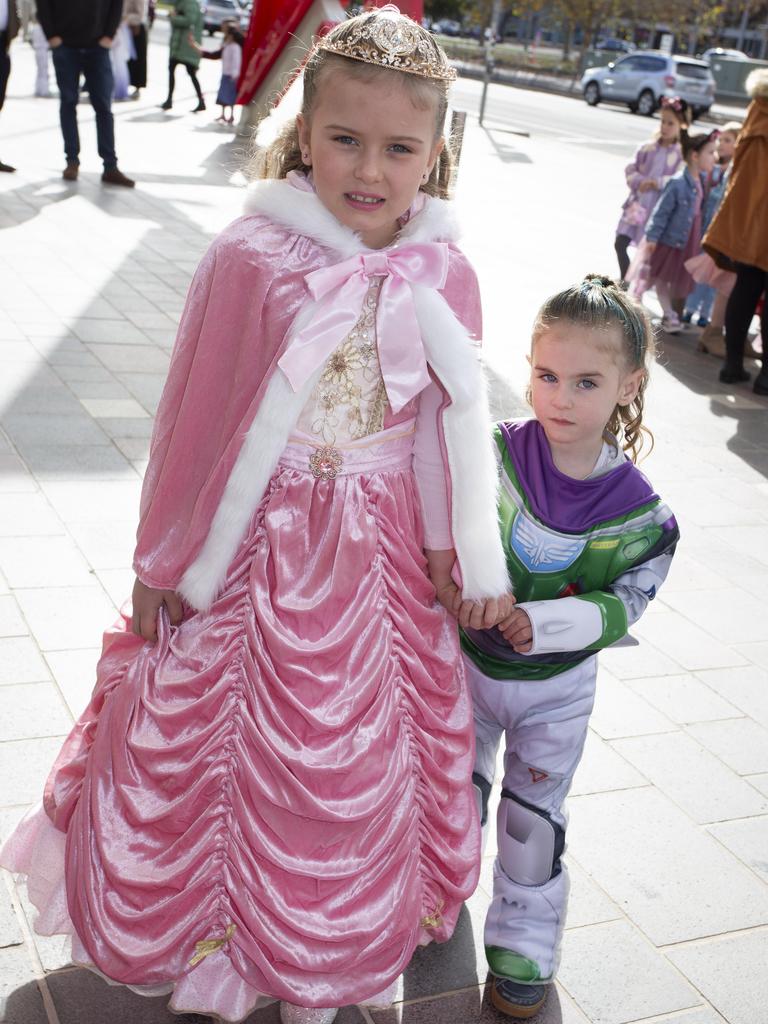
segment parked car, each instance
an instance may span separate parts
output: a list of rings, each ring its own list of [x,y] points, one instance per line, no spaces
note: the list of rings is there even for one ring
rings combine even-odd
[[[734,49],[730,49],[718,47],[714,47],[706,50],[702,55],[702,60],[709,62],[717,58],[723,58],[731,60],[749,60],[749,56],[741,51]]]
[[[459,21],[447,19],[443,19],[437,21],[432,24],[431,29],[433,33],[456,37],[462,35],[462,27]]]
[[[694,118],[706,113],[714,101],[715,81],[709,66],[705,61],[679,55],[670,56],[658,51],[643,51],[626,56],[603,67],[587,68],[581,80],[581,90],[587,103],[594,106],[603,101],[626,103],[632,111],[649,117],[657,108],[662,96],[680,96],[691,106]]]
[[[598,51],[605,51],[621,53],[632,53],[636,50],[635,46],[625,40],[614,38],[606,38],[600,40],[594,45],[594,49]]]
[[[247,31],[250,18],[250,12],[246,10],[245,6],[236,0],[209,0],[201,5],[204,20],[204,29],[211,34],[219,30],[223,21],[234,21],[238,23],[242,31]]]

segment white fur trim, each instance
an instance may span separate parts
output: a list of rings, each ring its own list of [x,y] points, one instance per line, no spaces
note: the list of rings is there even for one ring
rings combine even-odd
[[[444,439],[451,477],[452,533],[461,571],[463,597],[472,600],[500,596],[511,588],[500,534],[497,509],[498,473],[486,385],[477,347],[445,301],[435,292],[422,286],[413,286],[414,299],[427,358],[451,398],[451,403],[443,413]]]
[[[228,479],[205,541],[195,560],[186,570],[177,591],[191,606],[204,611],[210,606],[223,584],[227,571],[245,534],[252,515],[264,494],[293,428],[324,368],[320,366],[297,393],[293,391],[284,373],[277,367],[273,373]],[[308,302],[297,314],[294,330],[299,330],[310,321],[316,303]]]
[[[346,259],[357,253],[370,251],[357,233],[339,222],[322,203],[314,192],[295,187],[285,179],[265,179],[254,183],[249,187],[245,203],[245,213],[260,213],[294,233],[308,236]],[[393,248],[406,242],[455,241],[459,235],[456,218],[449,203],[427,195],[424,208],[403,227]]]
[[[484,379],[475,344],[440,294],[422,286],[412,288],[427,359],[452,400],[443,414],[445,442],[452,482],[452,532],[462,573],[464,597],[471,599],[498,596],[510,589],[496,512],[498,479]],[[320,366],[298,393],[293,392],[283,372],[275,369],[226,484],[203,547],[183,576],[178,591],[193,608],[208,609],[224,582],[226,574],[295,425],[324,367]],[[264,215],[294,232],[310,237],[345,258],[366,250],[358,235],[342,225],[327,211],[315,194],[297,189],[284,180],[258,182],[248,195],[247,210]],[[401,242],[447,240],[456,230],[447,202],[429,198],[424,210],[401,232]],[[311,321],[317,304],[309,298],[299,312],[290,331],[295,334]]]

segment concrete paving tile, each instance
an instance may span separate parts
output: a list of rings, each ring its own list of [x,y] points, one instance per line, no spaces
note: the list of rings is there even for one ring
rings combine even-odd
[[[88,297],[84,302],[82,297],[71,295],[51,294],[46,299],[46,303],[53,311],[57,315],[64,319],[74,318],[76,322],[95,320],[111,320],[118,317],[118,312],[110,302],[103,298]]]
[[[704,629],[700,628],[683,616],[674,612],[665,615],[649,616],[642,619],[632,627],[632,632],[645,639],[673,659],[685,669],[693,670],[744,664],[744,659],[731,648],[720,642]],[[660,674],[654,671],[646,672],[642,676]]]
[[[77,719],[88,705],[96,680],[96,666],[102,650],[98,646],[76,650],[54,651],[46,653],[46,659],[59,690],[62,694],[73,719]]]
[[[0,1019],[6,1024],[49,1024],[37,983],[34,979],[31,960],[24,946],[15,946],[0,950]]]
[[[649,785],[648,781],[591,730],[588,734],[582,759],[576,771],[571,792],[573,796]]]
[[[63,935],[55,935],[51,936],[41,935],[34,931],[34,926],[38,916],[38,912],[29,899],[27,886],[24,880],[20,879],[16,884],[16,888],[25,918],[30,931],[35,948],[43,968],[46,973],[59,970],[72,965],[71,948],[71,940],[69,936]]]
[[[64,480],[42,482],[41,487],[51,505],[64,522],[94,523],[124,521],[137,522],[138,516],[141,482],[135,477],[131,479],[119,480],[81,481],[73,483]]]
[[[42,681],[50,678],[46,664],[37,646],[30,636],[0,639],[0,685]]]
[[[15,493],[30,492],[38,489],[34,479],[31,475],[22,461],[13,452],[4,451],[0,453],[0,493]]]
[[[135,371],[140,367],[149,373],[166,372],[169,364],[170,355],[150,343],[149,339],[145,337],[145,344],[138,354],[136,346],[120,344],[98,345],[92,346],[92,350],[105,367],[115,372],[126,371]]]
[[[708,830],[713,835],[726,847],[757,874],[768,883],[768,814],[764,813],[760,816],[711,825]]]
[[[368,1011],[375,1024],[456,1024],[498,1024],[502,1017],[491,1004],[488,990],[480,986],[451,993],[436,999],[427,999],[417,1002],[398,1003],[389,1009]],[[561,987],[556,985],[550,993],[544,1006],[535,1019],[537,1024],[587,1024],[588,1019],[581,1013]]]
[[[643,639],[637,647],[607,648],[600,653],[600,665],[608,671],[613,677],[624,680],[638,677],[676,675],[683,671],[681,664],[661,651],[657,646]],[[630,632],[634,634],[634,626]]]
[[[24,459],[39,480],[65,480],[69,482],[86,479],[95,480],[107,480],[130,479],[135,477],[135,472],[131,464],[112,443],[101,445],[64,445],[52,447],[45,445],[35,445],[24,448]]]
[[[594,708],[590,721],[590,727],[604,739],[667,732],[676,728],[671,721],[634,692],[625,684],[601,670],[599,674]]]
[[[731,584],[727,577],[715,573],[702,562],[700,558],[695,558],[682,551],[676,553],[662,591],[663,596],[673,593],[704,589],[710,590],[728,588]]]
[[[2,799],[9,807],[36,802],[41,799],[44,785],[51,768],[65,738],[63,734],[58,737],[41,738],[0,743],[0,776],[4,782]]]
[[[708,1005],[689,1010],[685,1010],[670,1016],[665,1015],[660,1017],[647,1018],[643,1021],[638,1021],[637,1024],[727,1024],[727,1020]]]
[[[92,972],[81,967],[59,971],[48,975],[47,982],[61,1024],[102,1024],[106,1021],[123,1022],[134,1024],[171,1024],[179,1018],[167,1009],[168,996],[148,998],[133,992],[124,986],[110,985]]]
[[[671,721],[678,724],[722,719],[732,717],[740,717],[740,710],[733,704],[714,693],[707,685],[694,675],[685,675],[629,680],[626,685],[660,711]]]
[[[559,976],[562,985],[593,1024],[619,1024],[700,1005],[701,997],[647,942],[629,922],[615,921],[567,931],[564,936],[563,953]]]
[[[753,643],[734,645],[734,649],[742,656],[754,664],[768,669],[768,641],[761,641]]]
[[[81,381],[111,382],[115,379],[113,375],[107,368],[97,361],[94,365],[81,366],[79,365],[65,365],[57,366],[56,371],[57,375],[64,381],[68,382]]]
[[[133,462],[147,460],[150,450],[151,438],[147,437],[138,438],[134,437],[116,437],[113,442],[127,458]]]
[[[144,333],[132,323],[122,319],[92,319],[78,318],[70,323],[70,329],[81,341],[91,346],[110,345],[128,346],[132,345],[145,346],[149,344],[148,340]]]
[[[131,567],[121,569],[108,569],[96,571],[96,576],[113,603],[119,608],[124,602],[130,598],[135,580],[135,576]]]
[[[119,438],[137,438],[150,440],[153,430],[153,422],[150,418],[142,419],[108,418],[99,421],[100,425],[113,441]]]
[[[745,781],[746,781],[760,792],[768,796],[768,773],[760,773],[758,774],[744,776]]]
[[[140,329],[161,329],[171,330],[175,329],[175,322],[164,313],[157,310],[151,311],[136,311],[127,313],[127,318]]]
[[[569,874],[570,884],[566,928],[576,928],[623,918],[623,913],[597,885],[570,855],[566,855],[566,862]]]
[[[42,414],[48,416],[82,416],[82,408],[68,388],[62,385],[58,388],[54,388],[47,386],[38,388],[32,385],[17,393],[9,400],[6,409],[3,413],[3,423],[11,417],[24,414]]]
[[[745,715],[768,728],[768,671],[755,665],[749,665],[741,668],[698,672],[695,676]]]
[[[136,521],[127,521],[98,523],[87,522],[83,523],[73,522],[68,524],[69,531],[87,560],[95,570],[112,569],[123,569],[131,565],[136,542]]]
[[[0,638],[23,637],[29,635],[29,630],[13,595],[0,596]]]
[[[661,791],[698,823],[716,822],[768,812],[768,804],[747,782],[689,736],[680,731],[663,735],[613,741],[613,746],[625,759],[633,765]]]
[[[170,351],[175,343],[177,331],[175,326],[172,328],[162,330],[151,328],[145,328],[144,332],[148,339],[154,344],[165,350]]]
[[[765,608],[756,603],[752,595],[737,586],[726,589],[702,590],[693,592],[664,594],[666,603],[713,636],[726,643],[748,642],[757,639],[766,629]]]
[[[64,526],[43,495],[39,493],[4,494],[0,507],[0,537],[54,536],[63,534]]]
[[[87,563],[69,537],[0,538],[0,567],[12,588],[29,588],[69,586],[92,586],[98,584]]]
[[[660,792],[649,787],[573,798],[570,802],[569,844],[572,855],[598,885],[656,945],[663,945],[768,923],[768,888],[710,836],[700,830],[689,817]],[[722,885],[727,877],[729,899],[722,900]]]
[[[763,524],[759,526],[740,526],[738,530],[724,531],[724,540],[736,550],[749,558],[757,560],[764,564],[768,565],[768,533]]]
[[[755,1024],[764,1020],[768,1001],[768,971],[764,970],[768,959],[768,929],[759,929],[666,951],[668,958],[725,1018],[729,1024]]]
[[[21,945],[24,941],[20,926],[10,896],[0,881],[0,948]]]
[[[116,618],[114,607],[100,588],[92,587],[62,587],[49,590],[17,590],[16,594],[31,631],[42,651],[69,650],[92,647],[100,638],[103,632]]]
[[[75,396],[81,399],[120,399],[131,398],[130,393],[114,376],[111,380],[101,381],[71,381],[68,386]]]
[[[701,723],[688,726],[687,731],[731,768],[740,774],[751,774],[768,771],[768,730],[747,718]]]
[[[70,730],[72,723],[72,717],[68,712],[56,686],[50,682],[40,682],[0,686],[0,742],[62,735]]]
[[[0,360],[4,364],[8,364],[12,363],[33,365],[38,361],[39,356],[35,348],[26,340],[20,341],[0,341]]]
[[[134,398],[93,398],[81,399],[81,404],[91,416],[98,419],[111,418],[131,418],[136,419],[149,418],[149,413]]]
[[[50,446],[69,445],[103,445],[109,443],[109,439],[96,423],[83,411],[78,415],[61,416],[57,415],[14,413],[4,417],[3,426],[23,456],[29,446],[46,445]]]

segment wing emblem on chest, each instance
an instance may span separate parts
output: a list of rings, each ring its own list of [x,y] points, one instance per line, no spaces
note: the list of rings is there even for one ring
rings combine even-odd
[[[512,527],[510,541],[512,549],[524,567],[530,571],[547,572],[557,572],[567,568],[574,563],[584,549],[586,541],[579,537],[569,537],[547,531],[521,513],[516,517]]]

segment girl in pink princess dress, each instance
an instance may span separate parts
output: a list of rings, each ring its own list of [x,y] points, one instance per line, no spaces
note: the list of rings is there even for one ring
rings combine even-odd
[[[192,283],[158,416],[143,493],[136,554],[133,614],[106,634],[93,700],[70,734],[48,779],[42,807],[25,818],[2,852],[3,864],[27,875],[40,931],[71,933],[74,960],[145,993],[172,993],[171,1008],[240,1022],[258,1005],[280,999],[283,1022],[329,1022],[340,1004],[387,1001],[418,944],[450,938],[461,904],[475,888],[479,867],[479,828],[472,784],[473,718],[451,612],[472,626],[492,625],[509,613],[508,578],[496,521],[496,469],[477,347],[481,313],[475,276],[459,248],[445,195],[449,168],[442,133],[452,69],[428,32],[389,6],[346,21],[317,43],[305,68],[303,109],[268,152],[248,212],[213,242]]]

